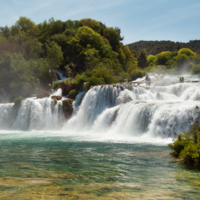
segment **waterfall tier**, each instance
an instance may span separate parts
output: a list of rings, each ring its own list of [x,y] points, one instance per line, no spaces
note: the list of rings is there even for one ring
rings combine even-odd
[[[189,130],[191,125],[196,123],[200,123],[200,86],[198,83],[194,84],[190,83],[178,83],[178,84],[167,86],[140,87],[128,86],[96,86],[89,90],[82,102],[76,115],[74,116],[64,125],[63,130],[73,130],[77,131],[88,130],[92,130],[95,132],[103,132],[109,134],[126,134],[135,136],[139,136],[143,134],[148,134],[153,137],[174,137],[178,134]]]
[[[0,104],[0,128],[2,129],[23,130],[52,130],[60,129],[60,128],[63,124],[64,120],[64,116],[62,110],[62,102],[58,100],[56,104],[51,98],[36,99],[34,98],[29,98],[22,101],[20,107],[18,108],[12,104]]]
[[[96,86],[91,88],[86,94],[82,92],[78,94],[73,104],[73,113],[71,118],[67,122],[63,114],[62,107],[62,101],[55,102],[50,98],[39,99],[31,98],[25,99],[18,108],[13,104],[0,104],[0,129],[19,130],[56,130],[67,131],[72,130],[80,132],[85,131],[92,131],[101,134],[114,134],[134,136],[140,136],[146,134],[152,137],[160,137],[165,138],[170,137],[174,137],[178,134],[189,130],[191,125],[196,123],[200,123],[200,83],[178,83],[165,86],[155,86],[155,84],[142,86],[126,85],[127,84]],[[60,90],[55,94],[61,94]]]

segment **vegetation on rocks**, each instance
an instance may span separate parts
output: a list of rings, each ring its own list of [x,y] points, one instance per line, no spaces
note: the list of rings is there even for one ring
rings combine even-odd
[[[66,119],[69,119],[71,117],[73,110],[73,99],[68,98],[62,101],[63,107],[62,105],[64,116],[65,114]]]
[[[19,106],[24,99],[24,98],[20,96],[16,98],[15,97],[14,102],[15,106]]]
[[[75,100],[76,97],[78,93],[77,90],[73,89],[75,90],[71,90],[69,93],[69,98]]]
[[[173,151],[172,154],[173,155],[178,158],[180,159],[180,161],[188,165],[191,165],[199,168],[200,170],[200,125],[198,124],[191,126],[191,130],[178,135],[176,140],[173,141],[173,143],[168,145]]]

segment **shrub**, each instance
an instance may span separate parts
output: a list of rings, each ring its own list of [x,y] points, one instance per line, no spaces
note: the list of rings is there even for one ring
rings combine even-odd
[[[200,73],[200,64],[196,65],[193,65],[192,69],[191,67],[191,72],[192,74],[196,74]]]
[[[180,77],[179,80],[179,82],[184,82],[184,77]]]
[[[84,88],[87,90],[89,90],[91,86],[105,84],[110,84],[115,83],[119,80],[113,76],[112,71],[112,70],[106,67],[100,67],[96,69],[94,69],[91,71],[89,71],[89,70],[80,75],[78,74],[75,78],[74,82],[76,86],[76,89],[79,90],[81,89],[84,83],[85,83]]]
[[[184,134],[179,134],[176,140],[173,141],[173,143],[168,145],[171,149],[173,149],[172,155],[173,155],[179,158],[183,163],[195,166],[200,168],[200,124],[195,125],[191,126],[191,130],[187,132],[184,132]]]
[[[133,70],[135,71],[131,72],[130,76],[131,78],[129,79],[134,80],[138,78],[144,77],[146,74],[146,72],[141,70]]]
[[[13,102],[14,102],[15,106],[17,106],[21,104],[21,100],[22,101],[25,99],[21,96],[20,96],[16,98],[15,98]]]
[[[60,81],[55,81],[57,82],[53,82],[52,87],[52,89],[57,89],[59,85]]]
[[[105,83],[103,78],[99,78],[92,76],[92,77],[88,79],[88,81],[84,86],[85,89],[88,90],[89,90],[91,86],[97,85],[101,85]]]
[[[85,73],[87,72],[84,73],[80,75],[81,74],[76,75],[74,82],[76,86],[77,91],[78,90],[81,90],[83,86],[84,82],[88,81],[87,80],[87,77]]]
[[[78,94],[76,90],[71,90],[69,93],[69,98],[71,99],[75,99],[77,95]]]

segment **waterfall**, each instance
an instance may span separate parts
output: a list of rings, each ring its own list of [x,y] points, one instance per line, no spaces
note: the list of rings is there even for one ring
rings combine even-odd
[[[146,134],[152,137],[160,137],[164,138],[171,137],[173,138],[184,131],[189,131],[191,124],[200,123],[200,87],[199,83],[177,83],[177,84],[166,86],[149,86],[147,87],[119,85],[101,86],[96,86],[90,89],[84,98],[78,112],[67,122],[63,128],[63,130],[76,130],[74,131],[91,130],[94,132],[99,132],[109,134],[123,134],[131,136],[140,136]]]
[[[200,84],[197,82],[191,82],[163,84],[159,81],[150,85],[144,82],[137,86],[135,82],[118,84],[112,85],[94,86],[87,93],[80,92],[73,103],[73,113],[71,118],[67,121],[63,114],[62,105],[62,101],[55,102],[51,97],[42,99],[28,98],[22,101],[18,108],[13,104],[0,104],[0,129],[23,130],[59,130],[68,134],[69,130],[76,133],[85,132],[90,132],[101,135],[122,135],[130,137],[142,137],[146,135],[152,138],[162,137],[163,138],[173,138],[184,131],[188,131],[193,124],[200,123]],[[177,76],[167,77],[162,80],[178,80]],[[199,76],[188,76],[187,79],[191,78],[195,81]],[[52,95],[60,95],[62,91],[60,89]]]
[[[21,102],[21,104],[19,108],[15,108],[14,104],[0,104],[0,128],[2,129],[23,130],[56,130],[61,128],[59,127],[62,127],[64,120],[64,116],[62,110],[62,103],[61,101],[57,101],[56,103],[50,98],[37,99],[33,98],[27,98]],[[15,112],[16,117],[12,120],[12,116],[14,112]]]
[[[72,116],[74,116],[77,112],[81,103],[84,96],[85,95],[85,91],[81,91],[81,93],[80,91],[76,98],[74,102],[73,103],[73,112]]]

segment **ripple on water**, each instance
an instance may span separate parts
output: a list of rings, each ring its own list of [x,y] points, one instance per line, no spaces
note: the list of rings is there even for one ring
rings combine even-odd
[[[68,141],[54,138],[50,139],[38,138],[27,138],[25,139],[4,141],[6,140],[0,140],[0,158],[1,162],[0,175],[0,199],[74,199],[103,199],[107,200],[116,199],[200,199],[200,172],[192,169],[184,168],[175,161],[169,154],[170,150],[165,146],[159,146],[143,144],[131,144],[115,143]]]

